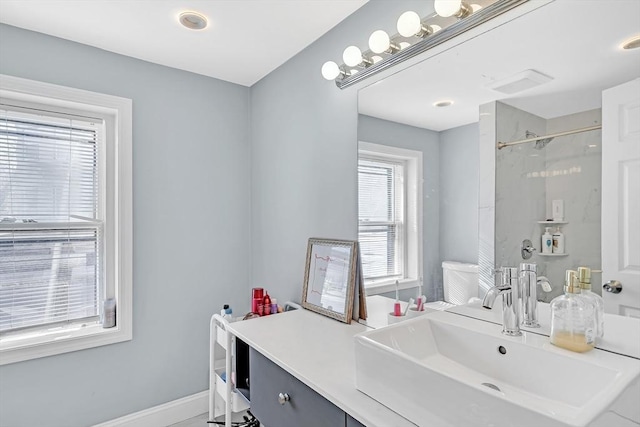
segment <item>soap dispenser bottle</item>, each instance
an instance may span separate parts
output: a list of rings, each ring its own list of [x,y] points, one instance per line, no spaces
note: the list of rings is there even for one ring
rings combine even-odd
[[[581,295],[593,305],[595,309],[595,333],[598,338],[602,338],[604,333],[604,302],[602,297],[591,290],[591,269],[586,267],[579,267],[577,271],[581,290]]]
[[[551,335],[550,340],[552,344],[576,352],[585,352],[593,349],[595,342],[594,324],[595,324],[593,307],[581,294],[581,289],[579,284],[577,272],[573,270],[566,270],[564,294],[553,299],[550,305],[552,319],[551,320]]]
[[[541,238],[542,252],[544,254],[550,254],[552,253],[553,245],[553,238],[551,232],[551,227],[545,227],[545,232],[542,236]]]

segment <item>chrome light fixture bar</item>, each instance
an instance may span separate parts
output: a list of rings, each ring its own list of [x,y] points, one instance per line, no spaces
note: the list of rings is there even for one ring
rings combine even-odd
[[[388,68],[419,55],[524,3],[530,0],[468,0],[464,1],[448,0],[436,0],[436,9],[445,16],[436,13],[421,19],[415,13],[405,12],[398,21],[398,33],[391,37],[381,30],[374,31],[369,40],[370,49],[361,53],[361,58],[354,58],[360,53],[358,48],[354,46],[348,47],[343,56],[344,63],[339,66],[333,61],[326,62],[322,68],[322,75],[329,80],[334,80],[339,89],[344,89]],[[453,9],[447,4],[447,11],[443,13],[438,3],[458,3]]]

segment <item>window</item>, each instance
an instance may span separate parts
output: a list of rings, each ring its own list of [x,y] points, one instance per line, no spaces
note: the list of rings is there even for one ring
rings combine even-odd
[[[363,272],[368,294],[380,293],[395,289],[396,279],[403,288],[418,286],[422,270],[421,252],[422,182],[422,153],[388,146],[360,142],[358,163],[359,223],[358,237],[362,254]]]
[[[0,76],[0,362],[4,364],[131,339],[131,100],[4,76]],[[116,328],[102,328],[100,317],[104,301],[115,298],[117,306]]]
[[[363,270],[364,277],[368,279],[401,279],[404,272],[403,256],[403,232],[405,220],[403,201],[404,197],[403,181],[404,175],[404,161],[369,158],[362,156],[359,161],[358,169],[359,189],[359,240],[364,257]]]

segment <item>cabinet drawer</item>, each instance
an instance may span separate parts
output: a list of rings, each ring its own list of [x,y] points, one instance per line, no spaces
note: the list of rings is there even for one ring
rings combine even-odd
[[[345,425],[345,413],[337,407],[252,348],[250,348],[250,370],[251,412],[265,427],[298,427],[302,426],[317,427],[333,427]],[[279,403],[279,393],[288,395],[290,399],[283,404]]]

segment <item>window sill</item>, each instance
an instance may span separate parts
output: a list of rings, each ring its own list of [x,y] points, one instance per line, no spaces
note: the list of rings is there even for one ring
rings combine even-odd
[[[99,324],[92,324],[48,331],[43,333],[35,333],[29,336],[6,336],[0,338],[0,365],[8,364],[96,347],[131,340],[132,336],[131,328],[117,327],[105,329]]]
[[[396,289],[402,290],[416,288],[420,286],[419,281],[415,279],[403,279],[399,281],[397,288],[396,285],[395,280],[375,281],[369,283],[365,283],[365,292],[367,296],[382,294],[390,292],[394,292]]]

